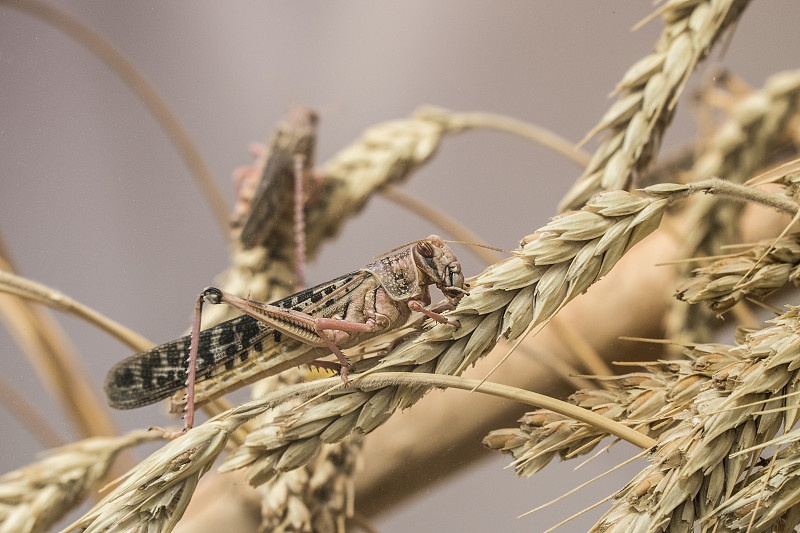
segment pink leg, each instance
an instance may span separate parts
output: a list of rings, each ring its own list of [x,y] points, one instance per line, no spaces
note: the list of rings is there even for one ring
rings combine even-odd
[[[225,303],[280,331],[284,332],[302,342],[310,343],[307,338],[294,336],[289,330],[283,330],[280,323],[286,323],[288,317],[297,324],[301,323],[313,327],[316,334],[337,358],[342,366],[341,373],[343,381],[347,382],[347,374],[349,367],[349,363],[339,348],[334,342],[323,330],[329,330],[349,332],[373,332],[383,328],[375,318],[369,317],[365,323],[358,323],[345,320],[328,318],[315,318],[302,312],[284,309],[247,300],[213,287],[209,287],[202,293],[202,299],[209,303],[218,304]],[[315,346],[318,344],[309,343]]]
[[[328,347],[336,356],[341,365],[340,377],[347,384],[348,378],[349,363],[342,352],[324,331],[325,329],[349,332],[374,332],[377,328],[377,323],[372,319],[368,319],[366,323],[359,323],[336,319],[326,318],[318,318],[314,320],[315,331],[320,338],[325,342]]]
[[[431,318],[437,322],[444,324],[448,324],[456,327],[460,325],[458,321],[449,319],[440,314],[439,314],[428,309],[420,302],[415,300],[408,300],[408,307],[413,311],[421,313]]]
[[[296,251],[295,264],[295,280],[294,287],[297,292],[305,288],[305,254],[306,250],[305,237],[304,204],[303,184],[304,164],[304,157],[301,153],[294,156],[294,178],[295,182],[294,195],[294,204],[295,240]]]
[[[189,355],[187,360],[186,401],[184,408],[184,427],[181,431],[175,432],[164,433],[164,438],[175,438],[182,435],[193,427],[195,407],[194,405],[196,372],[196,365],[199,347],[199,340],[201,321],[202,308],[205,295],[205,291],[198,296],[193,317]]]

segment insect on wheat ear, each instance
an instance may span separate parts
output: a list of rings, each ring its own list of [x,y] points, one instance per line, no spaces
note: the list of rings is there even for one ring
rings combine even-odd
[[[106,378],[105,387],[110,406],[123,409],[145,405],[165,398],[186,387],[185,426],[183,431],[167,436],[177,436],[192,427],[195,406],[253,381],[298,365],[310,363],[329,352],[337,357],[342,380],[347,384],[350,365],[341,350],[354,346],[370,338],[402,326],[413,311],[420,312],[440,323],[458,326],[456,322],[426,308],[431,302],[429,286],[436,285],[454,306],[466,294],[464,278],[459,261],[440,237],[432,235],[374,261],[362,268],[269,304],[248,300],[213,287],[206,288],[197,298],[191,336],[181,338],[127,358],[113,367]],[[203,303],[230,305],[246,314],[200,332]],[[195,390],[198,383],[204,383],[203,391]],[[323,361],[321,365],[330,368],[331,363]]]

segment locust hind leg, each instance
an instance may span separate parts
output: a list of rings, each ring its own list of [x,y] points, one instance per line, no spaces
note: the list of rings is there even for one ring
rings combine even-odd
[[[181,436],[193,427],[195,408],[194,402],[195,396],[196,369],[199,347],[199,342],[201,323],[202,307],[207,293],[204,291],[198,297],[195,306],[193,317],[189,355],[187,360],[186,399],[184,407],[184,425],[183,429],[177,432],[164,432],[163,438],[175,438]]]
[[[306,252],[305,229],[305,220],[304,215],[305,201],[303,183],[306,157],[302,154],[295,154],[294,159],[294,216],[295,260],[295,278],[294,285],[295,291],[299,291],[305,288],[305,272]]]
[[[201,299],[211,304],[226,304],[247,314],[259,321],[300,341],[312,346],[327,347],[337,358],[342,367],[340,375],[346,384],[350,364],[335,342],[324,330],[355,333],[362,332],[373,332],[385,328],[385,322],[377,312],[363,323],[331,318],[316,318],[303,312],[251,301],[213,287],[209,287],[201,294]]]
[[[349,362],[339,348],[324,330],[330,330],[348,332],[373,332],[382,328],[374,318],[370,318],[364,323],[353,322],[345,320],[326,318],[313,318],[315,331],[337,358],[341,366],[340,375],[344,383],[348,383],[348,372],[350,367]]]
[[[339,362],[335,362],[320,360],[315,360],[305,364],[309,367],[314,367],[319,369],[333,372],[340,375],[343,367]]]

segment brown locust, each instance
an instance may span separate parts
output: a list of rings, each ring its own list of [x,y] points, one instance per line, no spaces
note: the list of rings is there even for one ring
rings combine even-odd
[[[256,380],[317,359],[331,353],[337,357],[342,378],[346,383],[350,363],[340,351],[403,325],[413,311],[420,312],[441,323],[458,324],[426,308],[431,302],[429,286],[436,285],[453,306],[466,294],[464,277],[459,262],[448,246],[437,235],[432,235],[399,251],[378,259],[362,268],[269,304],[265,304],[238,297],[215,288],[207,288],[198,297],[192,334],[131,356],[115,365],[106,376],[105,389],[109,404],[116,409],[130,409],[156,402],[186,388],[185,415],[185,430],[192,426],[195,406]],[[228,304],[246,313],[200,332],[200,312],[203,302]],[[329,368],[331,363],[317,362]]]

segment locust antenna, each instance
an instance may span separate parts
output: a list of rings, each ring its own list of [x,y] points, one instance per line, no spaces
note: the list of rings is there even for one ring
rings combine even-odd
[[[462,244],[487,249],[506,254],[510,255],[514,255],[514,253],[510,251],[503,249],[480,243],[466,241],[454,240],[444,240],[445,243],[449,243]]]
[[[372,259],[378,259],[388,255],[406,247],[408,247],[427,239],[417,239],[417,240],[409,242],[405,244],[398,246],[375,257]]]
[[[457,244],[462,244],[486,249],[510,255],[514,255],[513,252],[503,249],[480,243],[457,240],[442,240],[446,243]],[[418,239],[396,247],[373,258],[377,259],[385,256],[404,248],[411,246],[426,239]]]

